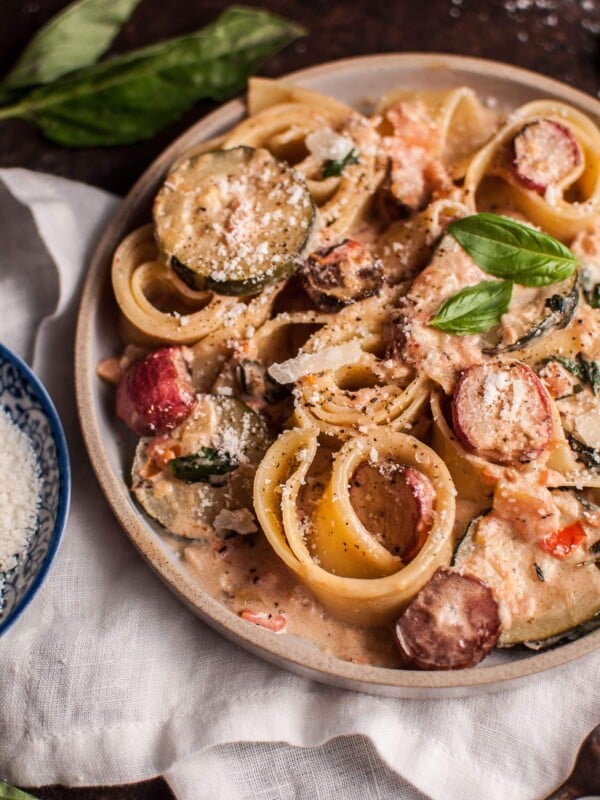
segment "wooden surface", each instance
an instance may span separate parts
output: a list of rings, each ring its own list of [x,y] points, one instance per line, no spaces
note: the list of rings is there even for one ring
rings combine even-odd
[[[392,0],[269,0],[261,5],[306,25],[311,33],[269,61],[261,72],[271,77],[328,60],[369,53],[403,51],[447,52],[496,59],[534,70],[564,81],[594,96],[600,96],[600,0]],[[201,104],[151,140],[124,148],[68,150],[47,142],[23,121],[11,121],[0,123],[0,167],[22,166],[84,181],[122,194],[172,139],[215,106],[207,103]],[[211,21],[227,4],[218,0],[168,0],[144,0],[115,43],[114,51],[121,51],[193,30]],[[3,24],[0,28],[0,69],[7,69],[39,26],[66,4],[63,0],[0,0]],[[30,790],[42,800],[165,800],[173,797],[163,781],[157,780],[114,788],[68,789],[61,787],[38,787]]]
[[[600,87],[600,48],[597,37],[600,26],[600,0],[404,0],[361,0],[330,2],[326,0],[268,0],[261,5],[307,25],[311,33],[266,63],[263,73],[274,77],[316,63],[353,55],[410,50],[449,52],[502,60],[556,77],[594,95]],[[0,166],[24,166],[88,182],[124,194],[148,164],[174,137],[215,106],[204,102],[149,141],[125,147],[70,150],[45,142],[40,135],[23,121],[11,121],[0,124]],[[143,0],[114,45],[120,51],[190,31],[207,23],[228,5],[220,0],[168,0]],[[65,4],[62,0],[0,0],[3,24],[0,28],[0,69],[8,68],[36,29]]]

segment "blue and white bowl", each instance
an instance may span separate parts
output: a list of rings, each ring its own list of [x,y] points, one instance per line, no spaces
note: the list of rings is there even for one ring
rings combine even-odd
[[[18,617],[42,584],[57,550],[66,522],[70,500],[71,480],[67,443],[58,414],[45,388],[25,362],[0,343],[0,407],[29,438],[37,459],[40,473],[40,492],[37,528],[25,553],[20,556],[14,568],[0,575],[0,634],[4,632]]]

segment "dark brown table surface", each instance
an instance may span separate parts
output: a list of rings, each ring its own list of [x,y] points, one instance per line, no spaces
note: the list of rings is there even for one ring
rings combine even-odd
[[[600,0],[335,0],[267,0],[260,5],[307,25],[310,35],[267,62],[261,74],[279,76],[296,69],[333,59],[380,52],[415,51],[456,53],[504,61],[549,75],[595,96],[600,96]],[[126,147],[70,150],[49,143],[24,122],[12,121],[0,123],[0,166],[26,167],[84,181],[122,194],[171,140],[215,106],[204,102],[150,141]],[[193,30],[207,23],[228,5],[221,0],[168,0],[144,0],[115,43],[114,51],[121,51]],[[0,0],[0,68],[8,69],[35,30],[66,4],[63,0]],[[164,783],[159,779],[125,787],[82,789],[43,787],[30,790],[44,800],[162,800],[173,797]]]

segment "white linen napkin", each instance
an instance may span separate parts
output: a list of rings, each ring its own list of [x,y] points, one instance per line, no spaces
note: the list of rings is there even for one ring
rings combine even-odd
[[[0,340],[27,357],[51,393],[65,426],[72,460],[73,492],[70,518],[61,549],[45,583],[21,618],[0,640],[0,775],[19,785],[63,784],[68,785],[116,784],[164,775],[180,800],[422,800],[424,794],[436,800],[537,800],[568,774],[579,741],[600,719],[600,652],[515,690],[471,698],[426,701],[387,699],[325,687],[264,663],[219,636],[180,604],[143,561],[113,517],[94,479],[77,426],[72,375],[74,327],[82,279],[92,246],[117,201],[99,190],[57,178],[16,169],[0,171]]]

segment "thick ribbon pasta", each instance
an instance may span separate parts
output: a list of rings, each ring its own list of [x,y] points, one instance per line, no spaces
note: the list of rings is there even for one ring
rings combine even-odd
[[[464,185],[467,203],[473,212],[499,208],[516,211],[554,237],[567,242],[590,225],[600,212],[600,131],[587,116],[568,105],[551,100],[542,100],[529,103],[513,111],[507,121],[490,142],[475,155],[466,172]],[[568,128],[581,148],[583,159],[578,169],[556,185],[550,185],[543,194],[514,181],[510,148],[514,137],[528,125],[541,120],[549,120]]]
[[[449,90],[434,90],[422,91],[417,94],[412,90],[397,90],[387,93],[378,104],[377,111],[381,114],[398,103],[409,102],[419,102],[423,109],[423,115],[437,135],[437,155],[454,174],[464,171],[465,160],[473,155],[493,134],[497,126],[498,114],[483,105],[473,90],[464,86]]]
[[[433,451],[417,439],[384,427],[346,443],[337,454],[328,481],[329,485],[309,519],[305,512],[300,520],[299,498],[302,489],[310,480],[309,471],[319,452],[318,428],[294,428],[282,434],[266,454],[257,471],[254,487],[254,507],[264,533],[279,557],[332,613],[342,619],[364,625],[377,625],[391,620],[414,596],[440,565],[449,563],[453,545],[455,490],[445,464]],[[361,462],[367,462],[376,455],[380,459],[388,459],[399,465],[411,466],[427,477],[434,488],[433,521],[423,545],[415,557],[407,564],[379,544],[360,521],[350,501],[348,480]]]
[[[412,370],[386,357],[386,332],[392,294],[386,298],[378,296],[356,303],[344,310],[310,339],[303,350],[308,353],[317,353],[326,348],[355,340],[359,342],[363,352],[359,359],[353,363],[342,365],[338,368],[315,372],[300,378],[296,387],[297,411],[299,418],[319,428],[321,432],[340,439],[345,439],[368,427],[375,425],[389,425],[398,430],[410,430],[417,421],[429,395],[429,382],[423,378],[415,378]]]
[[[164,343],[190,344],[227,325],[229,336],[249,325],[258,326],[268,317],[272,302],[282,285],[276,284],[268,287],[259,295],[245,302],[239,298],[217,295],[210,292],[193,290],[177,277],[175,273],[160,261],[151,224],[133,231],[121,242],[114,255],[112,267],[112,282],[114,294],[124,320],[122,324],[126,340],[139,344],[155,345]]]

